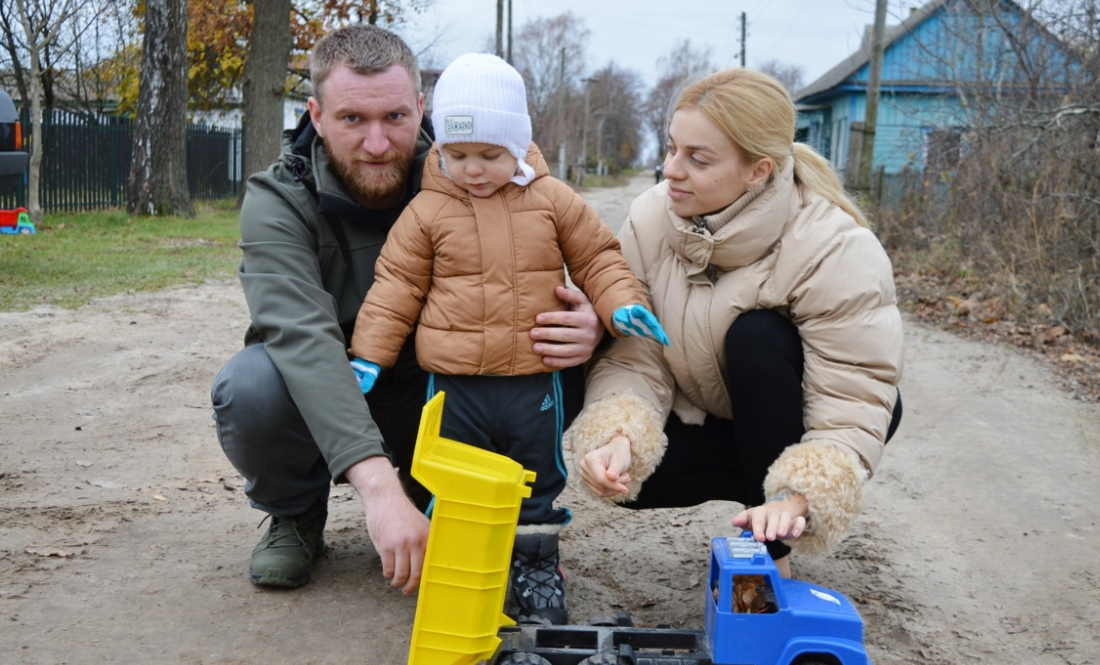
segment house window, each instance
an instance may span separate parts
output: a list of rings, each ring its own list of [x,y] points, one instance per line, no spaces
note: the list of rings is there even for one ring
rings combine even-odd
[[[925,173],[936,174],[955,171],[959,165],[961,153],[962,137],[962,132],[958,128],[942,129],[929,128],[924,130],[922,152]]]

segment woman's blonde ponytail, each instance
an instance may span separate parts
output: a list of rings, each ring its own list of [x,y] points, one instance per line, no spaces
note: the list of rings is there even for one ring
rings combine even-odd
[[[806,144],[794,143],[795,124],[797,112],[789,94],[781,84],[771,77],[759,72],[738,68],[712,74],[683,88],[672,108],[673,112],[682,108],[696,108],[703,112],[731,141],[746,159],[754,163],[764,157],[772,158],[776,170],[781,170],[793,154],[795,179],[805,187],[821,195],[853,217],[858,224],[867,228],[868,222],[856,203],[849,198],[828,161]]]
[[[807,188],[819,194],[853,217],[858,224],[864,227],[869,226],[864,214],[844,190],[837,175],[827,160],[809,146],[801,143],[793,143],[794,177]]]

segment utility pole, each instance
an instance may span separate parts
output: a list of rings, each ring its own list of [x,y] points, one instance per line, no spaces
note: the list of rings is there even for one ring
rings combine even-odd
[[[558,105],[558,133],[559,147],[558,170],[559,174],[558,179],[564,181],[565,177],[566,158],[565,137],[564,117],[565,75],[565,47],[561,48],[561,61],[559,78]]]
[[[747,21],[746,12],[742,12],[740,16],[740,32],[741,36],[740,41],[740,66],[745,69],[746,65],[746,25]]]
[[[607,111],[599,111],[594,114],[598,117],[597,146],[597,175],[605,175],[605,171],[603,166],[602,147],[602,130],[605,119],[609,115]]]
[[[588,145],[587,141],[588,135],[589,104],[591,84],[600,82],[600,79],[591,78],[582,79],[586,85],[585,90],[584,121],[582,129],[582,169],[587,170]]]
[[[495,54],[499,57],[504,58],[503,39],[503,24],[504,0],[497,0],[496,42]]]
[[[884,35],[887,0],[877,0],[873,33],[869,78],[866,94],[864,127],[859,165],[858,187],[865,192],[870,191],[878,107],[879,103],[884,49]]]
[[[509,64],[513,64],[513,7],[512,0],[508,0],[508,11],[507,34],[508,38],[507,45],[507,57],[506,59]]]

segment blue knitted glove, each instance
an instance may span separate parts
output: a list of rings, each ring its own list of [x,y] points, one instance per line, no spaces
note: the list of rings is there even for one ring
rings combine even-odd
[[[350,362],[351,367],[358,381],[361,390],[363,394],[369,393],[373,386],[380,372],[380,366],[371,362],[357,358],[353,358]]]
[[[665,346],[669,345],[669,340],[664,330],[654,315],[644,305],[636,304],[622,307],[615,311],[612,318],[615,329],[624,334],[649,338],[654,340]]]

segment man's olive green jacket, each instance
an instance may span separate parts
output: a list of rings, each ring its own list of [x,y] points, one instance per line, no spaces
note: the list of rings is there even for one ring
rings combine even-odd
[[[295,129],[284,131],[280,158],[270,168],[249,178],[240,217],[242,260],[238,272],[252,320],[244,343],[262,343],[283,377],[335,480],[340,481],[348,467],[371,456],[386,454],[380,434],[349,365],[346,351],[357,313],[374,280],[374,266],[392,224],[418,189],[425,157],[431,145],[431,137],[423,128],[409,179],[410,189],[403,203],[388,211],[370,211],[355,203],[330,164],[323,144],[306,115]],[[421,374],[410,339],[396,365],[381,376],[374,392],[384,392],[387,385],[412,381]]]

